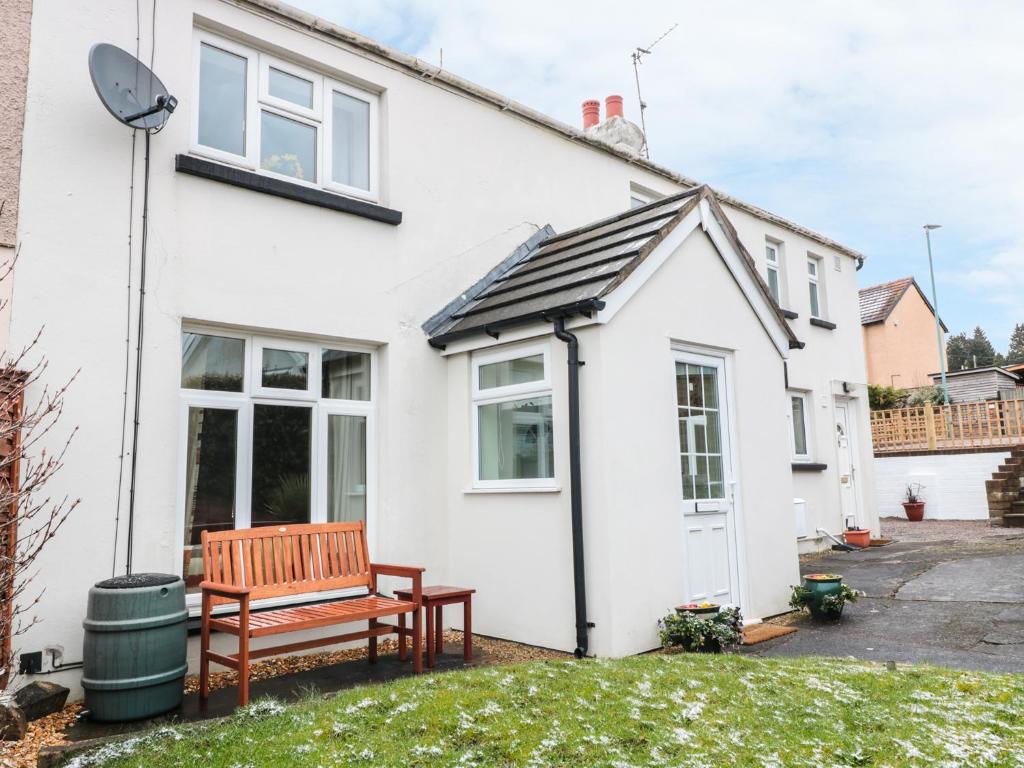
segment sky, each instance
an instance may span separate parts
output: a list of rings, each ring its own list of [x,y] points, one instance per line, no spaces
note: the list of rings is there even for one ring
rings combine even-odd
[[[1013,0],[848,1],[748,0],[552,1],[424,0],[290,0],[295,5],[430,62],[457,74],[573,125],[579,125],[582,100],[623,94],[627,118],[639,121],[631,51],[647,46],[676,24],[639,67],[652,160],[831,237],[868,256],[859,278],[862,287],[913,274],[931,298],[923,224],[942,224],[932,235],[940,313],[953,334],[982,325],[998,350],[1004,351],[1015,322],[1024,322],[1024,50],[1024,2]]]

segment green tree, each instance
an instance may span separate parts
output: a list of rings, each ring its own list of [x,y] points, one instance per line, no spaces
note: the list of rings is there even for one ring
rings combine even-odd
[[[947,354],[947,363],[949,371],[957,371],[970,366],[969,345],[969,341],[965,333],[962,332],[948,338],[946,350]]]
[[[986,367],[996,364],[996,352],[994,347],[988,338],[985,332],[980,326],[976,326],[971,337],[968,342],[968,359],[969,367]]]
[[[1024,324],[1017,323],[1011,335],[1008,349],[1006,357],[1009,364],[1015,363],[1024,362]]]

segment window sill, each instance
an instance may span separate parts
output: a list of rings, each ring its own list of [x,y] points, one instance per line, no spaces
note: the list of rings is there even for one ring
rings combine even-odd
[[[811,317],[809,321],[811,325],[819,327],[830,330],[834,330],[837,328],[836,324],[819,318]]]
[[[561,486],[526,486],[522,487],[508,486],[503,487],[472,487],[463,489],[463,493],[468,495],[473,494],[496,494],[519,493],[561,493]]]
[[[185,154],[177,154],[175,160],[176,171],[224,183],[241,188],[354,215],[396,226],[402,222],[402,212],[372,203],[355,199],[331,192],[298,184]]]
[[[798,313],[788,309],[780,308],[781,314],[787,319],[793,320],[798,319],[799,315]]]
[[[792,471],[797,472],[821,472],[827,470],[828,465],[824,463],[806,462],[794,462],[792,464]]]

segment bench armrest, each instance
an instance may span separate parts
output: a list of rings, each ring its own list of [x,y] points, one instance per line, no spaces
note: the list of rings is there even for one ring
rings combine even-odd
[[[377,591],[377,576],[382,575],[409,578],[412,582],[413,602],[420,606],[422,599],[422,575],[426,568],[385,564],[371,564],[370,567],[373,584],[373,592]]]
[[[244,587],[208,581],[204,581],[200,585],[201,592],[221,597],[236,599],[247,599],[250,591],[250,587]]]

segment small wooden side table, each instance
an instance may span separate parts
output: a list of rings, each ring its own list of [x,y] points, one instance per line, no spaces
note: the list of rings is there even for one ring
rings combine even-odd
[[[463,604],[464,661],[472,660],[472,641],[471,610],[472,596],[476,590],[471,588],[437,585],[422,587],[422,605],[426,615],[426,625],[427,667],[434,668],[436,654],[443,652],[443,638],[442,610],[445,605]],[[403,600],[412,600],[412,591],[404,589],[395,591],[396,598]],[[399,658],[405,660],[405,635],[399,635]],[[398,616],[399,627],[405,627],[405,613]]]

